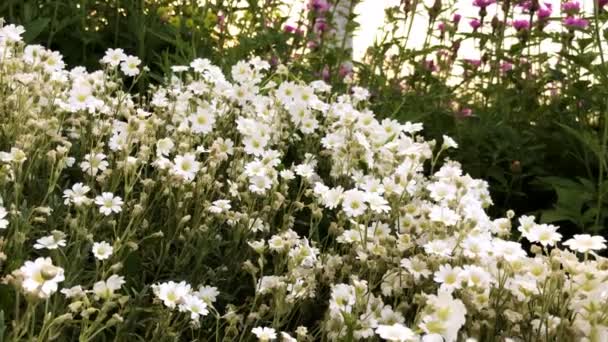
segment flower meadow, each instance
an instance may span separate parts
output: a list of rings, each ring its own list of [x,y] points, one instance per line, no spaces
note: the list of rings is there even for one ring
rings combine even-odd
[[[196,58],[187,65],[175,65],[162,83],[136,93],[131,88],[147,71],[140,59],[117,48],[107,50],[97,71],[65,67],[61,53],[22,43],[23,27],[10,24],[0,27],[0,198],[0,340],[9,341],[490,341],[608,341],[608,260],[600,254],[607,248],[605,238],[582,233],[564,239],[557,226],[540,222],[530,215],[491,218],[486,212],[493,204],[486,181],[469,176],[452,156],[459,143],[445,134],[440,140],[425,140],[422,124],[379,118],[372,111],[369,91],[351,82],[342,94],[323,81],[303,82],[284,63],[273,69],[259,57],[239,61],[226,73],[206,59]]]

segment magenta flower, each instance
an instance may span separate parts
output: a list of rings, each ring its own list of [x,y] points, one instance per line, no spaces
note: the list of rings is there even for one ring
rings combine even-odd
[[[577,18],[569,16],[570,17],[566,17],[563,21],[563,23],[567,28],[572,29],[584,29],[588,27],[589,23],[589,21],[585,19],[581,18]]]
[[[512,24],[514,28],[518,31],[525,31],[529,30],[530,26],[530,22],[528,20],[524,19],[517,19],[519,20],[514,20]]]
[[[462,118],[472,117],[473,115],[473,110],[470,108],[464,107],[458,114],[459,117]]]
[[[495,3],[497,1],[495,0],[474,0],[473,3],[474,6],[484,9],[490,5]]]
[[[330,7],[330,5],[327,0],[310,0],[307,6],[309,10],[311,10],[320,13],[324,13],[328,11]]]
[[[552,4],[550,3],[544,3],[545,7],[540,7],[537,13],[537,16],[539,20],[544,20],[548,18],[552,13]]]
[[[598,4],[600,8],[606,6],[604,5],[608,4],[608,0],[598,0]]]
[[[446,24],[444,22],[440,22],[438,25],[438,30],[443,34],[445,32],[446,28]]]
[[[469,23],[469,24],[473,29],[475,31],[481,26],[481,22],[477,19],[472,19]]]
[[[353,70],[353,66],[352,64],[347,62],[340,65],[338,72],[339,76],[341,77],[345,77],[352,74]]]
[[[503,72],[505,72],[509,71],[513,69],[513,64],[512,64],[508,62],[502,62],[500,66],[500,70]]]
[[[570,16],[570,15],[578,13],[580,10],[580,3],[579,3],[576,1],[570,1],[562,4],[561,9]]]
[[[481,60],[477,59],[465,59],[465,62],[471,66],[476,67],[482,66],[481,65]]]
[[[292,33],[296,31],[296,27],[292,26],[293,25],[286,24],[284,27],[284,32],[288,33]]]
[[[457,14],[454,14],[452,21],[455,25],[459,25],[458,24],[460,21],[462,17],[461,15],[456,13]],[[608,0],[605,0],[607,1],[608,1]]]
[[[328,29],[328,25],[326,19],[324,18],[318,18],[315,20],[314,29],[315,31],[319,32],[323,32],[327,30]]]

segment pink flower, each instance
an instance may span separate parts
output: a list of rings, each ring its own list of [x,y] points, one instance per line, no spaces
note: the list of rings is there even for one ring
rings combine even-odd
[[[310,0],[308,4],[308,9],[316,12],[323,13],[328,11],[330,7],[330,5],[327,0]]]
[[[319,32],[323,32],[327,30],[328,29],[328,25],[326,19],[324,18],[318,18],[315,20],[314,29],[315,31]]]
[[[581,18],[577,18],[569,16],[570,17],[566,17],[563,21],[563,23],[567,28],[572,29],[584,29],[588,27],[589,23],[589,21],[585,19]]]
[[[598,5],[600,8],[606,6],[604,5],[608,4],[608,0],[598,0]]]
[[[469,24],[473,29],[475,31],[481,26],[481,22],[477,19],[472,19],[469,23]]]
[[[446,29],[446,24],[444,22],[440,22],[438,25],[438,30],[442,33],[444,33]]]
[[[517,19],[519,20],[514,20],[512,24],[514,28],[518,31],[524,31],[529,30],[530,26],[530,22],[528,20],[524,19]]]
[[[544,3],[545,7],[540,7],[537,13],[537,16],[539,20],[543,20],[549,18],[552,13],[552,4],[550,3]]]
[[[323,69],[321,74],[324,81],[329,81],[330,77],[330,71],[328,66],[326,64],[323,68]]]
[[[508,62],[502,62],[500,66],[500,70],[503,72],[505,72],[509,71],[513,69],[513,64],[512,64]]]
[[[425,68],[431,72],[433,72],[437,70],[437,68],[435,64],[434,60],[430,59],[428,60],[426,60],[424,64],[425,64]]]
[[[286,24],[284,27],[284,32],[288,33],[292,33],[296,31],[296,27],[292,26],[293,25]]]
[[[579,3],[576,1],[570,1],[562,4],[561,8],[562,10],[563,11],[569,15],[575,14],[579,12],[580,10],[580,3]]]
[[[495,0],[474,0],[473,2],[473,6],[479,7],[481,8],[485,8],[492,4],[493,4],[497,1]]]
[[[459,117],[464,118],[473,116],[473,112],[471,108],[468,108],[466,107],[462,109],[458,114]]]
[[[459,25],[458,24],[460,21],[462,17],[461,15],[456,13],[457,14],[454,14],[452,21],[455,25]],[[607,1],[608,1],[608,0],[605,0]]]
[[[338,73],[340,77],[345,77],[351,74],[352,74],[353,68],[352,64],[350,63],[342,63],[339,68]]]
[[[482,66],[481,65],[481,60],[477,59],[465,59],[465,62],[470,65],[476,67]]]

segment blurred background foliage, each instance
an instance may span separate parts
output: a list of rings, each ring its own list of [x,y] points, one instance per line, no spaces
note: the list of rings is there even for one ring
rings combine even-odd
[[[311,0],[294,7],[297,1],[267,0],[187,1],[147,0],[5,0],[0,3],[0,15],[8,22],[26,26],[26,42],[41,44],[61,52],[68,66],[83,65],[90,69],[96,68],[107,47],[122,47],[128,53],[137,55],[151,70],[140,82],[158,82],[169,73],[171,65],[186,65],[196,57],[204,57],[226,70],[238,61],[256,54],[273,65],[286,64],[304,81],[322,78],[339,91],[347,90],[351,79],[370,90],[373,109],[379,117],[424,122],[428,137],[440,139],[442,134],[453,136],[461,146],[452,156],[473,176],[489,180],[495,204],[491,210],[496,216],[512,208],[519,214],[538,214],[544,222],[560,223],[568,235],[578,232],[604,232],[608,217],[608,120],[608,81],[604,47],[608,35],[606,1],[591,0],[592,12],[561,11],[534,0],[470,1],[480,9],[476,18],[461,18],[455,10],[456,0],[437,0],[426,5],[421,1],[407,0],[387,9],[387,20],[376,40],[360,61],[352,61],[349,36],[360,27],[354,9],[360,0]],[[471,42],[480,53],[478,60],[462,59],[458,52],[464,42]],[[411,35],[424,35],[424,45],[415,48],[407,47]],[[424,27],[413,23],[420,14],[427,18]],[[560,24],[558,30],[547,30],[550,23]],[[558,48],[553,50],[545,49],[547,42]]]

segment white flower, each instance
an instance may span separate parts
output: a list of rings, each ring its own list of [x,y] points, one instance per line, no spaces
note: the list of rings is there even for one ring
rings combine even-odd
[[[193,294],[202,300],[209,305],[210,305],[216,301],[219,294],[218,288],[210,286],[205,286],[201,285],[198,290]]]
[[[225,211],[227,211],[231,209],[230,200],[217,200],[212,203],[208,210],[213,213],[221,213]]]
[[[97,298],[105,299],[109,299],[113,296],[115,291],[120,289],[125,282],[124,277],[116,275],[112,275],[105,281],[100,281],[95,283],[93,287],[93,292]]]
[[[106,216],[109,216],[112,212],[117,213],[121,212],[123,203],[122,199],[118,196],[114,196],[111,192],[103,192],[102,195],[95,198],[95,202],[99,207],[100,212]]]
[[[392,325],[379,325],[376,329],[376,333],[383,339],[390,341],[398,341],[402,342],[417,341],[419,340],[418,336],[410,329],[399,323],[396,323]]]
[[[157,149],[156,151],[158,156],[166,156],[173,150],[174,146],[174,142],[169,138],[164,138],[159,140],[158,140],[156,144]]]
[[[98,171],[105,171],[109,164],[106,160],[106,155],[102,153],[96,153],[94,154],[88,154],[84,156],[84,161],[80,163],[81,169],[89,175],[93,176],[97,175]]]
[[[63,194],[64,202],[67,205],[71,203],[77,206],[81,206],[82,204],[86,204],[90,202],[90,199],[85,195],[90,191],[90,187],[85,185],[82,183],[77,183],[72,186],[72,189],[68,189],[64,190]]]
[[[66,245],[65,234],[58,231],[54,231],[52,235],[47,236],[39,238],[36,242],[33,247],[36,249],[45,249],[52,250],[57,249],[60,247],[65,247]]]
[[[22,40],[21,33],[22,35],[25,31],[25,30],[23,26],[17,26],[13,24],[12,24],[1,27],[0,28],[0,43],[4,40],[8,42],[19,42]]]
[[[62,282],[65,278],[63,269],[53,265],[52,260],[48,258],[37,258],[34,262],[30,261],[26,261],[24,265],[20,269],[23,279],[22,286],[25,291],[36,295],[41,298],[47,298],[52,294],[58,290],[58,283]]]
[[[195,178],[196,174],[200,169],[200,163],[196,161],[196,158],[194,154],[188,153],[188,154],[176,156],[174,160],[173,173],[181,177],[187,181],[191,181]]]
[[[134,76],[138,75],[140,71],[138,67],[140,65],[141,61],[138,57],[132,56],[127,56],[124,60],[120,65],[120,67],[123,73],[128,76]]]
[[[529,233],[524,235],[530,242],[537,242],[544,246],[553,246],[557,242],[561,240],[562,235],[557,232],[558,227],[552,225],[544,224],[537,224],[530,229]]]
[[[209,312],[207,308],[207,304],[202,300],[196,296],[192,295],[187,295],[183,297],[183,301],[179,306],[179,310],[182,312],[189,312],[191,320],[198,320],[200,316],[206,316]]]
[[[108,49],[105,54],[105,56],[101,59],[101,63],[110,65],[111,67],[115,67],[117,66],[123,61],[127,58],[127,55],[125,54],[123,49],[118,48],[116,49]]]
[[[458,267],[452,268],[452,266],[448,264],[444,264],[446,265],[441,265],[434,275],[434,280],[441,284],[441,289],[451,292],[455,289],[461,288],[461,281],[460,283],[462,268]]]
[[[577,234],[570,239],[562,243],[567,246],[572,250],[582,253],[586,253],[590,251],[597,251],[602,250],[607,248],[606,243],[606,239],[601,236],[592,236],[588,234]]]
[[[433,206],[429,215],[429,218],[433,221],[442,223],[447,226],[452,226],[458,223],[460,216],[454,211],[449,208],[441,206]]]
[[[170,281],[166,283],[161,283],[153,286],[154,293],[164,304],[166,306],[173,309],[178,305],[182,303],[185,297],[191,293],[191,286],[184,281],[177,283]]]
[[[287,333],[285,332],[281,332],[281,337],[283,342],[297,342],[297,339],[293,337]]]
[[[215,122],[215,116],[211,108],[198,107],[196,113],[191,115],[188,119],[191,123],[192,132],[199,134],[207,134],[213,130],[213,126]]]
[[[69,288],[65,288],[60,291],[61,293],[65,295],[66,298],[77,298],[85,296],[85,292],[80,285],[79,285]]]
[[[97,260],[105,260],[109,258],[113,253],[113,247],[108,243],[104,241],[100,242],[96,242],[93,244],[92,251],[94,255]]]
[[[458,144],[450,137],[446,135],[443,135],[443,141],[442,148],[446,149],[449,148],[458,148]]]
[[[0,206],[0,229],[6,229],[9,223],[9,222],[6,218],[7,214],[8,214],[6,210],[3,206]]]
[[[252,333],[259,339],[257,340],[264,342],[274,340],[278,337],[277,336],[275,329],[266,327],[256,327],[252,329]]]
[[[366,202],[366,198],[365,193],[359,190],[355,189],[351,189],[343,193],[343,197],[342,206],[344,211],[347,216],[352,217],[356,217],[364,214],[367,208]]]

